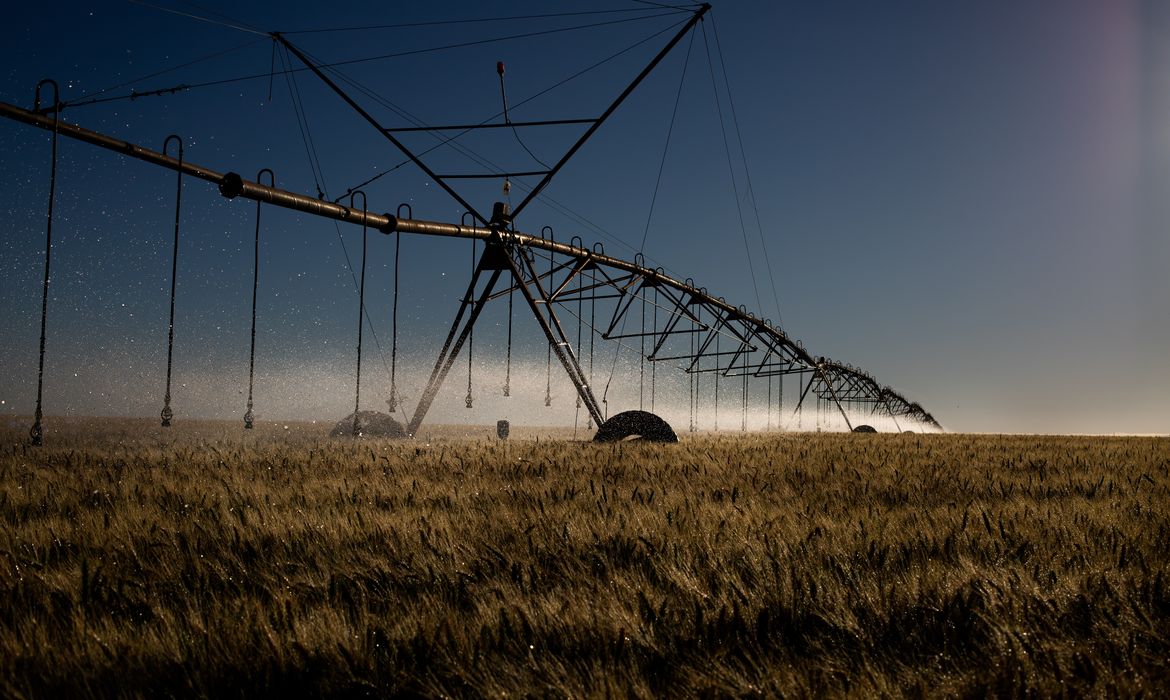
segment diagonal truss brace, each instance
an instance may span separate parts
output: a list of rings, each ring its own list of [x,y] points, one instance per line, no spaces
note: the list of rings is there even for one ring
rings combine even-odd
[[[598,426],[606,421],[567,335],[555,311],[551,293],[546,289],[530,255],[516,246],[503,243],[498,236],[487,241],[452,324],[415,411],[407,427],[407,435],[416,435],[442,384],[457,358],[483,308],[493,296],[492,292],[503,271],[510,273],[514,288],[520,291],[586,408]],[[489,272],[484,288],[476,295],[481,276]]]
[[[547,170],[522,173],[526,175],[542,175],[542,178],[513,210],[509,219],[514,219],[535,197],[539,195],[560,170],[580,149],[681,40],[703,17],[710,9],[710,4],[704,3],[697,7],[691,17],[684,25],[627,86],[599,117],[592,119],[568,120],[548,120],[531,124],[588,123],[589,127],[555,164]],[[322,69],[279,32],[274,32],[269,35],[293,54],[348,105],[458,202],[482,224],[488,224],[488,220],[448,183],[448,179],[505,177],[503,173],[480,175],[439,175],[424,163],[421,158],[398,139],[393,133],[417,129],[397,129],[385,127],[321,70]],[[449,130],[457,127],[443,126],[435,128],[422,128],[421,130]],[[522,123],[499,125],[504,126],[526,125]]]
[[[445,378],[449,372],[500,276],[501,270],[497,265],[491,265],[493,257],[498,255],[498,248],[489,245],[480,257],[452,325],[420,398],[406,431],[409,436],[415,436]],[[488,268],[492,268],[484,289],[476,299],[475,294],[480,277]],[[464,315],[470,308],[470,312],[465,324],[461,325]]]

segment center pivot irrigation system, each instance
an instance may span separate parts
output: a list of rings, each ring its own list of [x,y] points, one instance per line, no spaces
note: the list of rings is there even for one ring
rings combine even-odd
[[[508,371],[503,390],[509,396],[511,372],[512,308],[518,293],[547,339],[549,368],[554,355],[573,385],[600,442],[635,437],[665,441],[678,440],[673,429],[661,417],[640,408],[609,416],[606,395],[599,402],[593,383],[595,338],[636,345],[640,358],[639,381],[644,383],[648,362],[653,383],[656,362],[668,362],[688,375],[691,432],[702,404],[701,377],[711,377],[717,412],[720,382],[741,382],[745,417],[750,379],[767,381],[769,414],[773,405],[783,412],[783,377],[795,374],[801,391],[791,416],[798,419],[811,393],[819,411],[836,411],[850,430],[871,432],[866,416],[888,418],[898,430],[912,426],[941,430],[939,423],[921,407],[859,368],[811,354],[773,323],[708,292],[689,278],[680,281],[658,268],[647,267],[641,252],[630,261],[607,255],[600,243],[587,248],[579,237],[558,242],[547,225],[536,235],[515,228],[516,218],[711,8],[704,3],[597,118],[532,121],[510,121],[504,96],[504,122],[394,128],[381,124],[315,62],[279,32],[270,38],[297,59],[365,121],[467,210],[460,224],[413,219],[408,205],[399,206],[397,215],[373,213],[366,208],[364,191],[350,191],[349,206],[276,188],[271,171],[263,169],[253,182],[234,172],[223,173],[186,161],[181,138],[169,136],[160,152],[62,121],[56,82],[47,79],[38,84],[32,111],[0,101],[0,116],[52,131],[52,160],[48,207],[36,414],[30,434],[33,444],[42,444],[42,397],[58,134],[176,171],[177,185],[166,389],[161,425],[168,426],[172,418],[170,386],[174,320],[174,292],[183,176],[214,183],[224,197],[256,201],[257,265],[261,202],[363,227],[362,283],[359,292],[359,334],[354,429],[357,433],[360,394],[361,318],[364,314],[365,230],[372,229],[388,234],[416,234],[473,240],[473,264],[470,280],[404,434],[415,436],[462,350],[468,349],[469,388],[465,403],[471,408],[470,355],[474,327],[488,301],[508,299]],[[478,129],[519,128],[568,124],[586,125],[584,132],[553,165],[537,171],[439,175],[395,135],[401,131],[466,132]],[[489,216],[477,210],[451,184],[460,179],[504,179],[528,176],[541,179],[514,208],[496,201]],[[253,425],[252,381],[255,352],[255,279],[253,275],[252,350],[245,428]],[[395,363],[391,363],[390,411],[399,410]],[[397,249],[395,249],[394,349],[397,354]],[[42,107],[42,87],[53,87],[53,103]],[[503,63],[497,65],[503,94]],[[354,207],[354,196],[361,194],[362,207]],[[177,142],[176,156],[168,153],[172,141]],[[773,404],[773,379],[780,379]],[[266,173],[271,184],[260,183]]]

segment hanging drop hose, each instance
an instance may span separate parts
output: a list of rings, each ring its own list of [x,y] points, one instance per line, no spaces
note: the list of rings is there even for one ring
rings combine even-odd
[[[546,386],[545,407],[551,407],[551,354],[552,346],[551,341],[549,341],[546,360]],[[549,281],[550,289],[552,286],[552,277],[555,266],[555,253],[550,251],[549,257],[550,261],[550,272]],[[549,231],[549,236],[550,240],[554,237],[551,228],[547,227]],[[547,312],[551,315],[551,308]]]
[[[768,376],[767,403],[766,414],[766,431],[770,431],[771,427],[772,390],[773,382],[773,377],[770,373]]]
[[[505,66],[503,61],[497,61],[497,72],[499,79],[501,97],[503,105],[503,115],[505,124],[511,124],[508,112],[508,106],[504,82]]]
[[[503,397],[510,397],[510,385],[512,345],[513,309],[513,296],[515,288],[514,282],[509,288],[508,297],[508,312],[507,335],[505,383],[503,389]]]
[[[803,431],[803,402],[798,400],[798,405],[796,410],[797,420],[797,427],[798,431]],[[799,394],[803,400],[806,390],[803,375],[798,375],[798,384]]]
[[[254,246],[254,269],[252,295],[251,320],[251,336],[248,389],[247,408],[244,418],[245,429],[254,429],[253,395],[256,335],[257,301],[261,212],[261,202],[258,198],[256,205]],[[275,187],[274,172],[270,169],[266,168],[259,171],[257,175],[257,182],[260,182],[264,173],[269,173],[272,188]]]
[[[695,432],[696,428],[696,401],[695,397],[697,382],[697,371],[690,371],[688,374],[688,385],[690,393],[689,400],[689,411],[690,415],[689,432]],[[696,327],[695,332],[691,333],[689,338],[690,346],[690,354],[693,359],[696,355],[697,351],[696,346],[696,340],[699,328]],[[698,320],[701,313],[701,307],[696,314],[696,323],[701,328],[701,321]],[[693,363],[698,365],[698,358]],[[697,369],[692,365],[691,370]]]
[[[576,279],[578,280],[577,287],[578,304],[577,321],[577,345],[576,349],[577,357],[581,358],[582,344],[583,306],[583,293],[582,286],[583,279],[579,272]],[[581,404],[580,394],[577,395],[576,407],[580,410]]]
[[[645,297],[646,289],[642,288],[642,324],[638,336],[639,349],[638,350],[638,411],[646,411],[646,295]]]
[[[39,349],[37,395],[34,422],[29,431],[31,445],[38,446],[43,445],[42,410],[43,382],[47,319],[47,306],[50,277],[50,267],[52,243],[52,228],[54,211],[57,146],[60,106],[58,85],[53,79],[44,79],[36,86],[34,104],[34,110],[39,110],[41,102],[41,86],[50,85],[53,89],[53,126],[51,140],[51,157],[50,180],[46,232],[45,261],[43,284],[42,309]]]
[[[653,332],[652,345],[656,342],[658,307],[658,287],[654,286],[654,299],[652,313]],[[656,363],[651,359],[651,412],[655,412],[656,392]]]
[[[168,136],[164,142],[163,151],[165,156],[172,138],[178,143],[178,160],[176,200],[171,282],[170,313],[168,327],[167,367],[166,378],[166,386],[164,398],[164,406],[160,414],[162,427],[169,427],[174,414],[171,408],[171,386],[173,347],[173,339],[178,251],[179,241],[181,201],[184,148],[182,138],[173,134]]]
[[[596,320],[596,300],[597,296],[596,269],[594,265],[590,270],[591,278],[591,318],[589,326],[591,330],[590,334],[589,353],[589,384],[592,389],[593,385],[594,347]],[[587,429],[593,429],[591,412],[587,419]]]
[[[355,390],[355,407],[353,419],[352,433],[355,438],[360,435],[358,417],[360,406],[360,393],[361,371],[364,318],[365,313],[364,306],[364,292],[366,265],[367,239],[368,232],[366,222],[367,199],[364,191],[357,190],[350,195],[350,209],[354,207],[354,197],[360,193],[363,202],[362,241],[362,251],[359,290],[359,308],[357,354]]]
[[[513,306],[513,299],[517,281],[513,279],[508,290],[508,308],[507,331],[506,362],[505,381],[503,389],[503,397],[510,397],[511,360],[512,348]],[[511,186],[509,179],[506,176],[503,185],[503,193],[509,210],[511,209],[512,201],[510,196]],[[502,70],[502,62],[500,67]]]
[[[467,409],[473,409],[472,376],[474,334],[474,325],[471,323],[468,335],[468,370],[467,393],[465,397],[465,405]],[[471,250],[471,271],[474,278],[476,264],[476,241],[472,239]]]
[[[391,380],[390,397],[387,402],[391,416],[398,408],[398,400],[396,386],[397,325],[399,285],[399,268],[401,233],[395,233],[394,281],[392,307],[392,337],[391,360]]]
[[[577,323],[576,353],[578,360],[581,356],[582,344],[583,308],[583,278],[579,270],[577,273],[577,298],[578,302]],[[582,404],[580,393],[578,391],[575,404],[574,425],[574,438],[575,438],[579,420],[579,415]]]
[[[748,354],[745,350],[744,355],[744,363],[743,368],[744,370],[742,386],[742,408],[741,431],[746,431],[746,427],[748,400]]]
[[[546,407],[551,407],[551,343],[548,348],[546,363],[546,394],[544,402]]]
[[[784,374],[780,374],[778,378],[777,393],[777,407],[778,413],[777,426],[779,430],[784,431],[785,429],[785,422],[783,412],[783,400],[784,378]]]
[[[715,327],[716,336],[715,337],[715,371],[714,375],[715,379],[714,384],[714,429],[717,433],[719,429],[718,421],[719,413],[719,380],[721,372],[719,368],[720,360],[720,336],[718,332],[718,321]]]
[[[497,73],[499,78],[501,97],[503,105],[503,115],[505,124],[511,125],[509,114],[504,81],[505,67],[503,61],[497,61]],[[550,169],[549,165],[535,155],[523,141],[520,136],[518,130],[512,125],[511,130],[516,140],[519,144],[528,154],[535,161],[545,168]]]

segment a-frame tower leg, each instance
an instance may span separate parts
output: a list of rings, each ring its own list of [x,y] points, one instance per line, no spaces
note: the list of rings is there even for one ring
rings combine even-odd
[[[502,253],[500,246],[488,244],[479,260],[455,318],[413,415],[406,429],[407,435],[414,437],[448,373],[453,365],[502,272],[498,258]],[[481,275],[486,271],[490,271],[485,287],[476,299],[475,292]],[[462,318],[471,309],[464,324]]]

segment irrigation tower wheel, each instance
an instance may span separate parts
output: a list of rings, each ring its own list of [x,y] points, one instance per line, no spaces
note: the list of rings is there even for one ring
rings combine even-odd
[[[640,410],[632,410],[617,414],[602,424],[594,437],[594,442],[609,442],[622,441],[630,438],[653,442],[678,443],[678,437],[668,423],[655,414]]]

